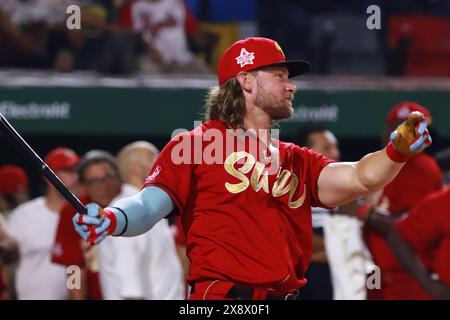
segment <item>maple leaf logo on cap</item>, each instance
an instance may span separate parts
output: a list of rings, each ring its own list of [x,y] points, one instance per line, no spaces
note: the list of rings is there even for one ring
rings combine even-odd
[[[254,52],[249,52],[244,48],[242,48],[239,56],[235,58],[237,62],[237,64],[239,64],[241,68],[246,65],[249,64],[253,64],[253,60],[255,59]]]

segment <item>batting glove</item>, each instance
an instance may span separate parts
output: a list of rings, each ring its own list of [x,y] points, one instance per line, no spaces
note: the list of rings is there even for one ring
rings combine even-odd
[[[87,215],[82,214],[78,213],[72,219],[75,229],[79,235],[91,245],[97,245],[104,240],[107,236],[112,234],[116,227],[116,218],[113,212],[112,212],[107,209],[103,209],[95,203],[91,203],[86,206],[87,210]]]
[[[390,142],[387,147],[388,156],[394,161],[399,162],[403,162],[413,155],[421,152],[431,144],[432,140],[427,127],[429,123],[422,113],[418,112],[412,112],[405,121],[392,132],[390,136]]]

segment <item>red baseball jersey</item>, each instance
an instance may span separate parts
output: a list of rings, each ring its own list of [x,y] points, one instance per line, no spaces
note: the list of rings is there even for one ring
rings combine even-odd
[[[424,153],[420,153],[412,157],[405,165],[397,176],[390,184],[385,187],[382,197],[380,200],[379,207],[386,209],[394,215],[399,217],[401,213],[406,212],[412,208],[429,194],[442,188],[442,176],[439,167],[432,157]],[[368,228],[365,228],[364,236],[368,247],[375,263],[381,269],[382,287],[384,298],[388,296],[392,299],[419,299],[426,296],[419,284],[408,274],[401,267],[395,257],[386,241],[380,236]]]
[[[101,300],[102,298],[100,287],[98,270],[99,270],[96,250],[96,246],[91,246],[78,235],[73,226],[72,219],[76,212],[76,211],[68,202],[61,211],[60,218],[55,241],[52,253],[52,262],[67,266],[76,265],[86,270],[87,296],[87,300]],[[92,202],[88,199],[81,199],[82,203],[85,204]]]
[[[413,209],[402,219],[397,222],[396,229],[401,235],[406,240],[412,244],[419,255],[422,261],[428,270],[439,275],[439,279],[450,286],[450,188],[448,188],[431,194]]]
[[[273,139],[271,143],[278,144],[278,148],[266,147],[254,152],[250,145],[258,139],[250,137],[243,139],[229,131],[221,121],[213,120],[203,124],[192,131],[179,135],[170,141],[160,154],[144,186],[156,186],[166,191],[176,205],[176,212],[180,214],[187,244],[187,253],[191,262],[188,280],[190,284],[206,280],[225,280],[244,285],[275,288],[280,290],[300,288],[306,284],[305,273],[311,257],[312,243],[311,206],[322,206],[318,198],[317,180],[322,169],[332,161],[311,150]],[[178,163],[181,155],[186,161]],[[211,164],[211,157],[217,160]],[[280,164],[271,167],[275,162]]]

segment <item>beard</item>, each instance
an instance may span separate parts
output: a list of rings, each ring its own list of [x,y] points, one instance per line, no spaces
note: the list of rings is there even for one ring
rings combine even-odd
[[[272,120],[280,120],[289,118],[293,115],[293,111],[292,102],[286,99],[290,96],[283,97],[282,99],[278,98],[273,94],[271,94],[266,91],[257,83],[258,88],[258,92],[254,99],[253,103],[258,107],[264,111],[270,116]]]

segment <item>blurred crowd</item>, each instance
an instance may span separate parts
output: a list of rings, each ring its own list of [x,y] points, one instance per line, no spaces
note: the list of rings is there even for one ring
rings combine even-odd
[[[208,73],[209,69],[204,61],[197,58],[195,52],[208,51],[217,39],[215,35],[202,30],[199,23],[182,0],[93,0],[89,1],[77,0],[5,0],[0,2],[0,67],[52,69],[59,71],[84,70],[93,70],[110,74],[128,74],[139,71],[150,73],[168,72],[201,74]],[[66,9],[72,5],[77,5],[80,9],[81,28],[72,30],[67,27],[66,22],[73,12],[66,14]]]
[[[314,74],[329,74],[397,75],[416,76],[450,76],[450,51],[447,40],[450,36],[450,3],[446,0],[349,0],[343,1],[319,0],[248,1],[245,5],[238,1],[190,0],[1,0],[0,5],[0,68],[39,68],[66,72],[74,70],[94,70],[102,73],[127,75],[138,73],[150,74],[161,73],[206,74],[214,71],[217,63],[217,52],[241,37],[258,35],[276,39],[285,50],[289,58],[304,58],[312,62]],[[67,6],[76,4],[81,8],[81,30],[69,30],[65,25],[70,14],[66,14]],[[369,5],[377,5],[380,9],[380,29],[369,30],[365,22],[374,11],[366,12]],[[241,28],[243,24],[251,24],[253,28]]]
[[[13,164],[0,167],[1,202],[0,247],[0,298],[5,299],[73,299],[77,300],[92,299],[184,299],[186,295],[185,280],[185,268],[181,262],[186,263],[184,243],[176,224],[169,226],[169,220],[163,219],[149,232],[138,237],[128,238],[116,237],[108,239],[101,247],[90,246],[78,236],[73,227],[72,218],[76,211],[49,182],[44,195],[31,200],[27,199],[28,183],[27,175],[23,169]],[[150,142],[136,141],[123,147],[116,156],[102,150],[91,150],[81,157],[69,147],[58,147],[49,152],[44,160],[70,190],[85,204],[93,202],[106,206],[120,199],[138,193],[149,171],[159,152]]]
[[[424,153],[413,156],[394,180],[378,193],[334,209],[312,208],[313,254],[307,274],[308,284],[300,290],[299,300],[358,299],[450,299],[450,187],[450,148],[438,152],[433,157]],[[48,181],[45,195],[29,200],[29,182],[25,170],[13,164],[0,166],[0,299],[185,299],[190,291],[186,279],[189,269],[184,236],[179,219],[170,215],[145,234],[133,238],[109,237],[99,246],[90,246],[74,231],[72,220],[76,211]],[[123,147],[116,156],[102,150],[92,150],[81,156],[68,147],[60,146],[50,151],[43,159],[65,185],[85,204],[93,202],[105,207],[120,199],[137,193],[142,187],[150,169],[158,155],[158,150],[148,141],[136,141]],[[304,127],[293,142],[313,149],[331,159],[341,160],[338,140],[332,132],[323,127]],[[394,106],[386,117],[386,135],[383,139],[385,145],[389,134],[413,111],[421,111],[430,122],[433,117],[426,108],[414,102],[406,101]]]

